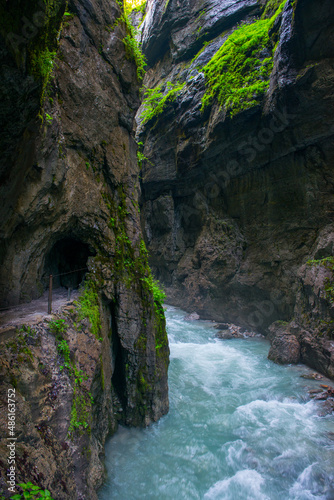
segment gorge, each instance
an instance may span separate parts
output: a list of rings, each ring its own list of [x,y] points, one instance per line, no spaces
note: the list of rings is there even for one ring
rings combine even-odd
[[[16,389],[16,484],[30,482],[50,491],[53,499],[95,499],[104,479],[104,445],[119,425],[145,427],[159,420],[169,409],[167,377],[169,349],[159,281],[165,291],[167,303],[216,322],[253,330],[270,339],[269,358],[279,364],[303,363],[334,380],[334,226],[334,127],[333,123],[334,49],[334,5],[332,0],[149,0],[140,3],[117,0],[12,0],[0,2],[1,114],[1,147],[0,311],[16,310],[47,294],[51,274],[54,290],[69,298],[56,314],[0,326],[1,430],[0,487],[3,498],[10,498],[7,480],[8,388]]]
[[[308,389],[319,395],[319,383],[324,384],[324,380],[312,380],[312,372],[303,365],[279,366],[267,360],[268,342],[262,338],[220,340],[216,338],[214,324],[206,321],[184,321],[184,311],[169,306],[166,312],[171,354],[169,378],[170,412],[157,423],[146,429],[120,428],[106,446],[107,481],[99,493],[99,500],[132,498],[152,500],[158,498],[165,500],[175,498],[214,500],[268,500],[291,499],[295,500],[333,498],[333,418],[328,416],[322,401],[310,401]]]

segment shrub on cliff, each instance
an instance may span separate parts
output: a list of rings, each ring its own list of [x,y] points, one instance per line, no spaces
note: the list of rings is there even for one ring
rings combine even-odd
[[[30,482],[26,482],[28,483],[20,483],[18,486],[23,490],[23,494],[17,494],[11,497],[10,500],[22,500],[20,499],[29,500],[35,500],[44,499],[53,500],[49,491],[45,489],[46,490],[44,490]]]

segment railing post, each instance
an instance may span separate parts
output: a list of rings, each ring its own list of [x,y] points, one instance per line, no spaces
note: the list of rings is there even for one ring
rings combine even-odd
[[[52,293],[53,279],[52,274],[50,274],[49,279],[49,288],[48,305],[48,314],[51,314],[52,310]]]

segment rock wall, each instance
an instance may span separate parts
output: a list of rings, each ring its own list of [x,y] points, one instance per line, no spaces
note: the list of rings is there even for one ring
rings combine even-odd
[[[334,10],[332,1],[324,1],[319,5],[309,0],[287,1],[283,11],[276,19],[270,33],[276,46],[269,88],[260,101],[233,115],[215,99],[203,111],[202,99],[208,85],[202,69],[241,23],[252,23],[261,17],[268,18],[276,10],[280,2],[192,0],[148,2],[148,10],[142,28],[142,44],[150,67],[143,83],[149,88],[158,88],[166,96],[172,84],[184,85],[175,95],[169,97],[162,113],[143,120],[145,100],[137,115],[139,141],[143,143],[142,190],[142,224],[155,275],[165,284],[169,303],[197,312],[202,316],[254,328],[266,334],[272,322],[296,320],[303,331],[318,332],[331,338],[334,314],[331,297],[325,292],[326,278],[332,283],[333,272],[323,273],[321,261],[317,265],[324,281],[315,278],[318,272],[305,264],[310,259],[324,259],[333,255],[333,174],[334,154],[332,109],[333,103]]]
[[[45,322],[29,328],[2,344],[1,383],[4,390],[15,385],[17,401],[17,483],[30,481],[51,491],[52,497],[61,499],[96,499],[94,489],[100,485],[103,477],[103,447],[107,435],[114,430],[118,421],[128,425],[146,426],[168,412],[167,368],[169,352],[164,318],[160,303],[154,300],[151,274],[147,262],[147,255],[141,233],[138,207],[139,183],[133,125],[134,114],[139,102],[136,66],[126,55],[123,40],[127,33],[124,22],[114,23],[122,14],[117,1],[88,2],[84,0],[71,0],[66,8],[64,2],[25,3],[18,0],[1,6],[1,93],[4,98],[1,103],[2,136],[1,150],[0,307],[11,307],[39,297],[47,288],[49,274],[59,275],[54,282],[56,287],[77,287],[85,276],[93,288],[101,322],[100,334],[95,337],[91,325],[83,320],[75,309],[63,313],[65,327],[61,338],[69,347],[71,367],[64,367],[64,356],[57,333]],[[70,432],[78,392],[74,364],[84,378],[79,384],[85,394],[91,393],[94,403],[86,401],[88,429],[80,423]],[[1,435],[7,436],[7,392],[2,392]],[[7,453],[2,444],[1,489],[8,496],[6,485]],[[63,273],[83,269],[69,276]]]

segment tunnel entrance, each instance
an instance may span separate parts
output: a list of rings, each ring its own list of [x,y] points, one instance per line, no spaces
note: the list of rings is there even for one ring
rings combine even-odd
[[[74,289],[76,289],[84,279],[87,269],[87,263],[88,257],[97,254],[86,244],[79,240],[72,238],[63,238],[55,243],[46,257],[43,276],[45,284],[47,284],[49,275],[53,274],[53,285],[55,288],[64,287]]]

